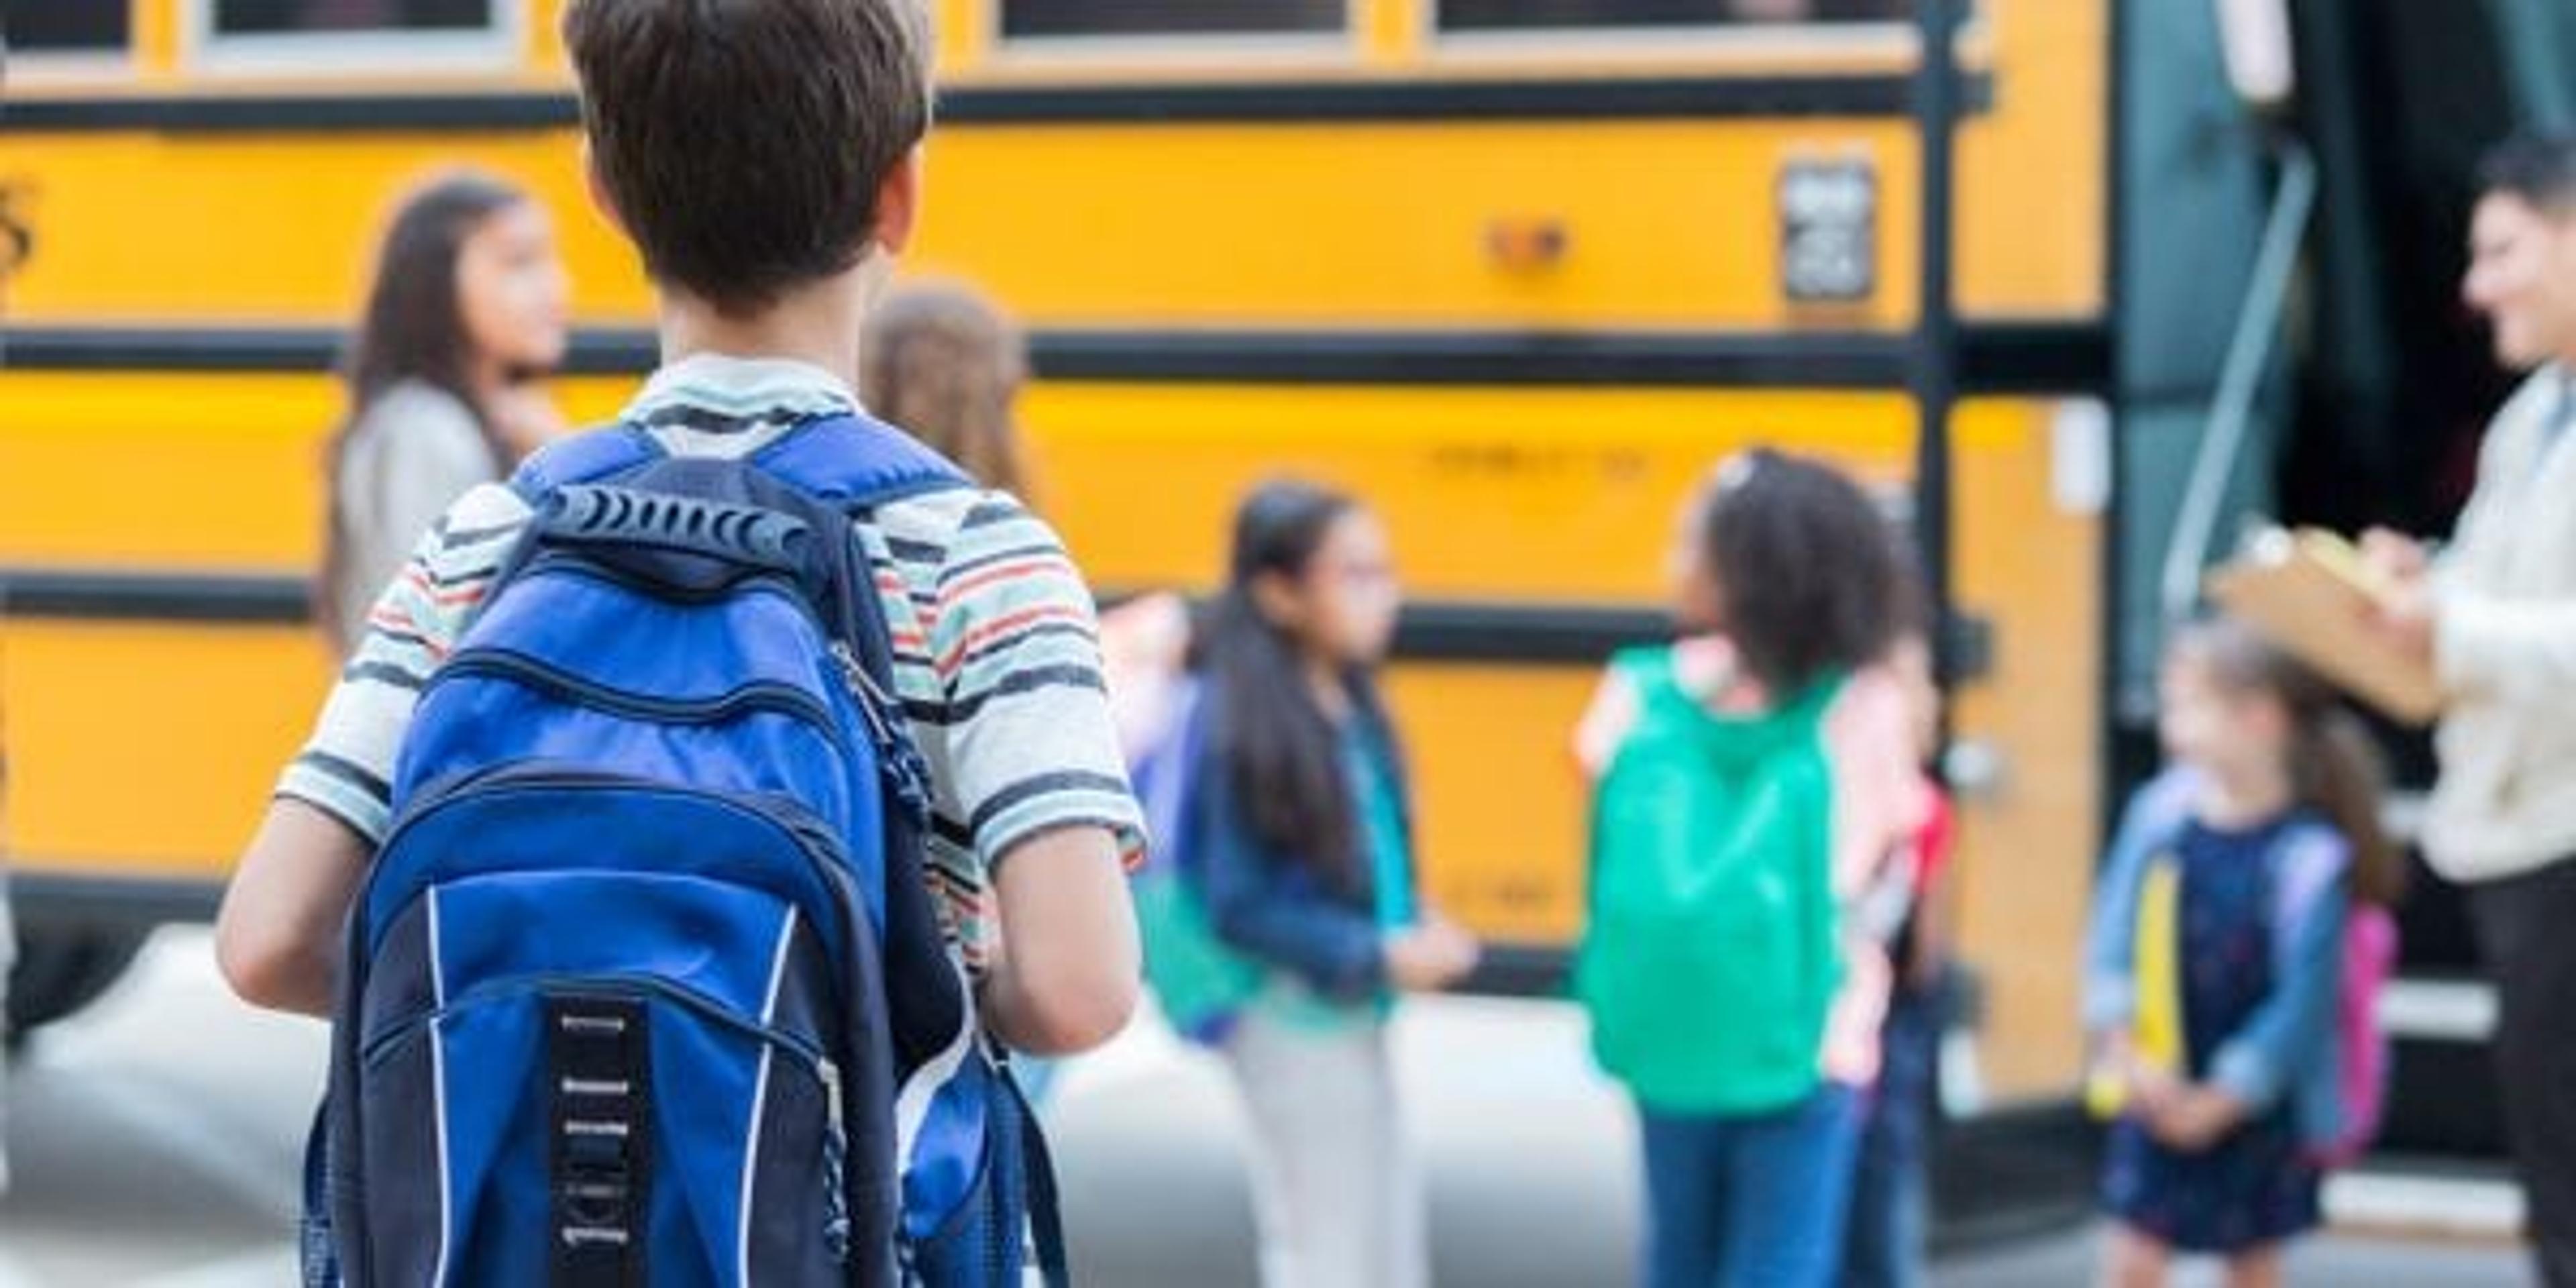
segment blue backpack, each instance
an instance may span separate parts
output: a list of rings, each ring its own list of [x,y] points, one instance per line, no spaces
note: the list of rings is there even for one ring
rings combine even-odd
[[[328,1096],[310,1167],[308,1282],[385,1286],[1017,1288],[1031,1229],[1048,1283],[1067,1278],[1046,1147],[998,1049],[987,1044],[922,878],[931,784],[893,693],[890,641],[879,591],[851,523],[893,500],[966,485],[953,466],[892,428],[840,415],[804,423],[746,461],[670,457],[638,426],[595,431],[539,455],[512,482],[537,513],[476,619],[422,694],[392,788],[395,824],[353,905],[340,977]]]

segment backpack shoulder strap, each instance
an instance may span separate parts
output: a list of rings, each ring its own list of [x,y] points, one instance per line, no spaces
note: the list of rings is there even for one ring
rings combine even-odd
[[[1616,650],[1610,661],[1610,669],[1633,686],[1641,701],[1651,694],[1659,696],[1668,691],[1678,693],[1679,687],[1671,646],[1667,645],[1635,645]]]
[[[648,432],[633,424],[619,423],[590,430],[547,446],[524,461],[509,480],[509,486],[532,506],[538,506],[547,496],[566,486],[599,481],[662,458],[666,453]]]
[[[2274,843],[2271,858],[2279,926],[2286,927],[2294,923],[2318,895],[2332,883],[2345,879],[2352,860],[2351,846],[2342,833],[2323,821],[2304,819],[2285,827]]]
[[[971,488],[972,483],[958,466],[901,430],[858,412],[820,418],[801,425],[753,455],[752,462],[768,473],[824,501],[856,513],[929,493]]]

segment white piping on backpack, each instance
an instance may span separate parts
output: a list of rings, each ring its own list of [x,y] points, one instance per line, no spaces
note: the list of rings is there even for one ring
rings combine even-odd
[[[440,1023],[433,1018],[428,1032],[433,1078],[434,1137],[436,1141],[440,1231],[437,1257],[431,1283],[438,1288],[446,1288],[449,1278],[455,1208],[449,1152],[448,1091],[444,1060],[444,1042]],[[426,927],[434,1009],[443,1013],[446,1001],[441,934],[441,888],[433,885],[426,895]]]
[[[979,1026],[971,979],[967,979],[961,963],[951,954],[950,966],[959,973],[963,997],[960,1028],[948,1045],[913,1074],[900,1089],[894,1106],[898,1168],[907,1174],[913,1165],[915,1150],[938,1092],[954,1078],[975,1049]]]
[[[737,1288],[753,1288],[749,1267],[755,1178],[760,1155],[761,1131],[775,1048],[763,1043],[746,1133],[746,1145],[740,1187],[740,1211],[737,1238]],[[798,917],[797,908],[790,904],[780,925],[761,1017],[763,1027],[773,1026]]]

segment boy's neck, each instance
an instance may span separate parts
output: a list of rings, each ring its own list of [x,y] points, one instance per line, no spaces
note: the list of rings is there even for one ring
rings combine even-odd
[[[803,285],[757,313],[732,317],[697,297],[666,289],[662,296],[659,327],[662,363],[667,366],[704,353],[749,359],[785,359],[816,367],[855,390],[864,323],[883,275],[880,256],[873,255],[842,274]]]

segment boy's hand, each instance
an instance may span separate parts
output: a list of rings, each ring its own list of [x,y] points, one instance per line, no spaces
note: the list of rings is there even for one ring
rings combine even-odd
[[[2147,1120],[2150,1132],[2167,1147],[2189,1153],[2205,1151],[2243,1122],[2245,1108],[2231,1093],[2205,1085],[2189,1085],[2176,1090],[2161,1106],[2150,1111]]]
[[[1452,985],[1474,971],[1482,952],[1475,939],[1453,923],[1434,914],[1421,925],[1390,937],[1384,948],[1387,977],[1399,989],[1412,992],[1436,991]]]

